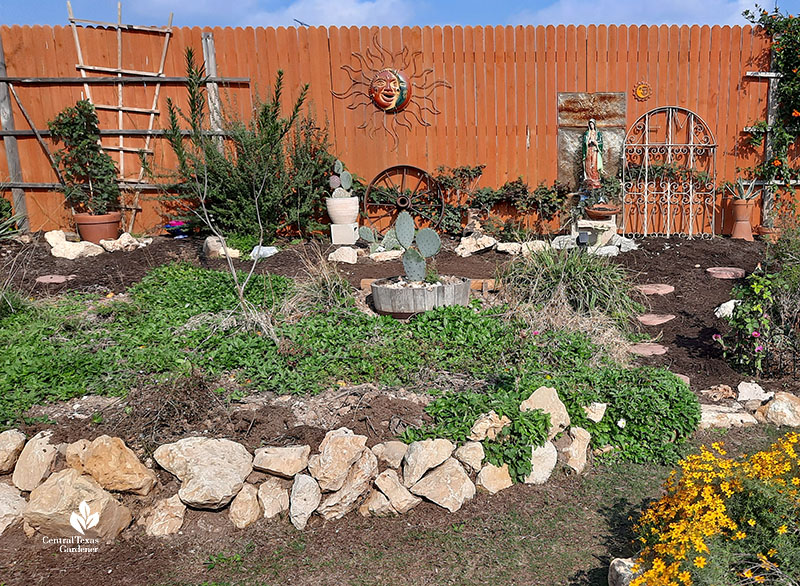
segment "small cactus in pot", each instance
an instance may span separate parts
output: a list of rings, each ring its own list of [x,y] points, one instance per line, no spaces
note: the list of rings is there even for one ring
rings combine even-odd
[[[352,177],[351,173],[345,170],[343,164],[340,160],[336,160],[334,166],[334,174],[329,177],[329,184],[332,190],[333,188],[332,197],[335,198],[341,198],[352,197],[351,189],[352,187]]]
[[[359,209],[358,204],[358,198],[352,195],[351,189],[353,184],[353,179],[351,173],[345,170],[342,161],[336,160],[334,167],[334,174],[329,177],[329,184],[332,190],[331,196],[327,198],[326,203],[329,216],[334,224],[353,224],[357,222]]]

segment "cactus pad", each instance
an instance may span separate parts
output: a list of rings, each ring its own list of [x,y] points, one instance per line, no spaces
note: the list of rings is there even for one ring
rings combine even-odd
[[[365,226],[361,226],[358,230],[359,237],[368,243],[372,244],[376,242],[377,236],[376,231],[369,227]]]
[[[334,171],[336,174],[340,174],[344,171],[344,167],[343,163],[339,160],[336,160],[334,164]]]
[[[401,246],[406,249],[410,248],[413,244],[415,232],[415,227],[413,218],[407,211],[403,211],[398,216],[395,223],[395,234]]]
[[[351,193],[343,188],[341,187],[337,187],[333,192],[332,197],[337,198],[346,198],[351,197]]]
[[[438,234],[433,230],[429,228],[425,228],[418,231],[416,235],[416,239],[417,247],[422,257],[427,258],[434,256],[441,250],[441,240]]]
[[[341,185],[344,189],[349,190],[352,186],[352,175],[347,171],[343,171],[340,175]]]
[[[335,189],[341,186],[341,181],[338,175],[332,175],[329,179],[329,184],[331,188],[331,189]]]
[[[387,232],[384,237],[381,244],[386,251],[399,249],[401,247],[396,235],[395,229],[391,227]]]
[[[407,249],[402,256],[402,260],[406,275],[408,281],[416,282],[425,281],[427,267],[425,259],[414,249]]]

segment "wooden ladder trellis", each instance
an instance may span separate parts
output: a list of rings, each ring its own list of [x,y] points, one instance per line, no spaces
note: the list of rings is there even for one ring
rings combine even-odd
[[[166,27],[145,26],[122,24],[121,1],[117,6],[117,22],[113,23],[74,18],[71,2],[67,1],[68,16],[76,47],[77,59],[76,69],[80,72],[82,78],[87,78],[87,72],[115,74],[120,78],[126,75],[141,77],[151,77],[157,80],[164,77],[164,69],[169,43],[172,33],[172,12]],[[137,185],[143,181],[145,172],[144,157],[154,154],[150,147],[155,118],[160,115],[159,104],[161,82],[156,80],[152,105],[148,108],[125,106],[123,98],[123,82],[117,83],[117,104],[96,104],[92,98],[90,84],[84,82],[84,91],[87,99],[99,110],[117,111],[117,124],[119,132],[117,145],[102,145],[104,150],[118,152],[118,164],[120,180],[124,182],[130,179]],[[165,35],[158,71],[141,71],[122,68],[122,34],[123,30],[144,32]],[[117,40],[117,67],[89,65],[84,62],[78,31],[77,24],[87,24],[115,28]],[[125,146],[123,130],[123,117],[125,113],[148,116],[148,125],[144,148]],[[128,232],[132,232],[139,205],[140,190],[134,186],[132,203],[120,205],[122,210],[130,212],[126,222],[122,221]],[[135,178],[125,178],[125,153],[135,154],[142,157],[138,174]]]

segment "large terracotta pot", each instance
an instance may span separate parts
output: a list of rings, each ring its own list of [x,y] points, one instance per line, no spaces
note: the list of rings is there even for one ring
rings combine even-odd
[[[776,243],[780,237],[781,232],[781,228],[771,227],[767,227],[762,225],[756,226],[756,231],[762,240],[772,243]]]
[[[598,204],[585,208],[586,215],[592,220],[608,220],[617,215],[621,212],[621,208],[619,206],[611,204]]]
[[[750,220],[752,212],[752,200],[734,199],[732,202],[732,206],[734,221],[731,238],[736,239],[743,239],[747,241],[754,241]]]
[[[81,239],[98,244],[101,239],[110,240],[118,239],[120,230],[121,213],[117,211],[99,215],[94,215],[86,213],[75,213],[73,216]]]
[[[351,197],[347,198],[326,198],[326,203],[328,214],[333,224],[350,224],[358,222],[359,206],[359,201],[358,197]]]
[[[373,303],[377,313],[403,319],[415,314],[430,310],[436,307],[456,305],[468,305],[471,279],[461,277],[442,277],[451,281],[422,286],[397,286],[399,279],[395,277],[374,281],[371,286]]]

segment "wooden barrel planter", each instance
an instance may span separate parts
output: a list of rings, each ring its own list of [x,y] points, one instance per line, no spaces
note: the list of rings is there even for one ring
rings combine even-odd
[[[470,285],[471,279],[461,277],[443,276],[441,282],[433,284],[423,283],[408,283],[399,277],[386,278],[374,282],[371,286],[373,302],[376,312],[382,315],[390,315],[396,318],[403,319],[415,314],[430,310],[438,307],[456,305],[467,305],[469,301]]]

